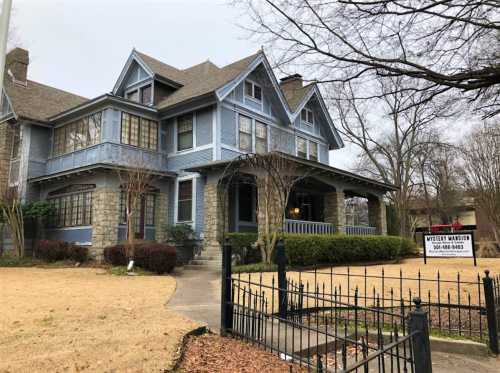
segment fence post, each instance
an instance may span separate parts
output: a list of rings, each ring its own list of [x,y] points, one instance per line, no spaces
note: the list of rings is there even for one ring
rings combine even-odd
[[[490,271],[485,269],[485,275],[486,275],[483,279],[483,283],[485,299],[485,304],[487,316],[488,331],[489,337],[489,345],[491,352],[495,354],[499,354],[499,350],[498,337],[499,339],[497,324],[497,319],[495,299],[493,279],[489,275]]]
[[[232,288],[232,249],[227,236],[224,242],[223,247],[222,270],[222,279],[221,310],[221,335],[227,335],[231,331],[233,322]]]
[[[432,373],[432,366],[430,345],[427,314],[421,307],[421,299],[417,297],[413,299],[416,307],[410,313],[408,328],[410,334],[416,331],[418,332],[413,336],[411,341],[413,348],[413,358],[415,369],[415,373]]]
[[[276,261],[278,268],[278,285],[279,313],[279,317],[286,320],[287,314],[287,294],[286,271],[286,260],[285,249],[283,239],[280,238],[277,243],[276,250]]]

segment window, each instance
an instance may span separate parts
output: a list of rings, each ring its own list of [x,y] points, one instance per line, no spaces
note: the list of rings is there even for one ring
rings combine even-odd
[[[239,115],[239,148],[243,151],[252,152],[252,119],[243,115]]]
[[[245,94],[248,98],[249,97],[258,101],[262,101],[262,91],[261,87],[253,82],[247,80],[246,82],[245,80]]]
[[[74,122],[65,125],[54,130],[53,155],[56,156],[82,149],[100,143],[101,139],[101,130],[102,112],[98,112],[82,118]]]
[[[50,225],[54,227],[88,226],[92,224],[92,192],[80,192],[62,196],[50,198],[48,200],[52,207],[52,215],[50,221]]]
[[[258,121],[257,120],[255,124],[256,128],[255,147],[255,152],[258,154],[262,154],[267,152],[268,150],[267,135],[267,125]]]
[[[307,124],[311,125],[314,123],[314,119],[313,112],[310,110],[306,108],[303,108],[301,112],[301,121],[306,123]]]
[[[307,142],[304,138],[298,137],[297,138],[297,156],[303,158],[307,159]]]
[[[150,226],[155,226],[155,194],[151,193],[147,193],[142,200],[140,208],[138,209],[138,213],[133,214],[135,215],[136,232],[140,232],[141,216],[141,211],[144,210],[145,225]],[[126,192],[122,191],[120,194],[119,217],[119,223],[123,225],[127,224],[126,196]]]
[[[187,180],[185,181],[180,181],[178,185],[178,203],[177,222],[187,222],[192,221],[192,192],[193,180]]]
[[[126,96],[127,99],[132,101],[139,102],[139,94],[138,90],[133,90],[135,91],[128,92]]]
[[[177,118],[177,127],[178,131],[177,138],[177,150],[181,151],[193,148],[193,114],[188,114]]]
[[[318,161],[318,144],[314,142],[309,142],[309,159],[311,160]]]
[[[158,123],[154,121],[123,112],[122,115],[122,124],[121,141],[122,143],[134,146],[138,146],[145,149],[153,150],[157,150],[158,140]]]
[[[152,95],[151,96],[152,90],[151,84],[141,88],[140,91],[140,97],[141,101],[140,102],[144,104],[148,104],[151,103]]]
[[[19,127],[14,130],[13,136],[12,151],[12,159],[15,159],[20,157],[21,146],[22,142],[21,141],[21,136],[20,129]]]

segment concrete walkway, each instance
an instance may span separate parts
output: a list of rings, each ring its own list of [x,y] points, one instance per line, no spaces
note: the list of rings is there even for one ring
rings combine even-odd
[[[193,269],[187,266],[187,268],[174,271],[174,276],[177,282],[176,292],[167,305],[168,308],[191,319],[206,325],[215,333],[219,333],[220,327],[220,321],[221,271],[207,267]]]

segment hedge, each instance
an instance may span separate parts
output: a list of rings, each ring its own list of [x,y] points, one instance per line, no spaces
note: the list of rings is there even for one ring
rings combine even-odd
[[[416,246],[413,241],[396,236],[342,235],[344,234],[332,235],[290,234],[284,235],[285,249],[286,254],[289,264],[293,266],[307,266],[319,264],[341,264],[355,262],[360,262],[382,260],[390,260],[414,254]]]
[[[37,242],[34,251],[34,256],[39,259],[49,262],[53,262],[63,260],[71,260],[77,262],[85,262],[88,258],[88,248],[75,245],[66,241],[54,240],[41,240]]]
[[[176,262],[177,254],[174,246],[152,242],[141,242],[134,245],[134,261],[137,266],[149,271],[161,274],[170,272],[174,269]],[[112,265],[122,266],[128,264],[127,251],[127,244],[120,244],[104,248],[104,258],[106,262]]]
[[[415,254],[416,246],[413,241],[396,236],[364,235],[342,235],[285,234],[284,238],[286,255],[290,266],[307,266],[319,264],[338,264],[384,260],[390,260]],[[260,250],[252,245],[257,241],[257,233],[229,233],[228,236],[233,250],[233,254],[237,254],[241,259],[241,264],[249,264],[261,262]]]

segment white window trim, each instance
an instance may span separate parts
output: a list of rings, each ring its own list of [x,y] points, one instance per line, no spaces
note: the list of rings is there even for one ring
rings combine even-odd
[[[188,114],[190,113],[183,114],[176,117],[175,118],[174,144],[175,154],[182,154],[192,152],[196,150],[198,150],[196,146],[197,140],[196,136],[197,122],[196,117],[197,117],[195,112],[192,112],[191,114],[193,118],[193,145],[191,148],[182,150],[178,150],[178,118],[179,116],[183,116]]]
[[[196,222],[196,197],[197,175],[189,175],[187,176],[178,177],[175,184],[174,196],[175,200],[174,207],[174,220],[175,224],[184,224],[191,225],[194,230]],[[191,221],[179,221],[178,218],[179,188],[179,183],[183,181],[187,181],[188,180],[192,180],[192,202]]]
[[[243,86],[243,94],[244,98],[247,98],[254,102],[259,104],[260,106],[261,104],[261,111],[262,109],[263,102],[264,96],[262,86],[253,80],[251,79],[245,79]],[[246,90],[246,84],[247,82],[252,84],[252,95],[254,95],[255,91],[255,86],[259,87],[261,91],[261,98],[260,100],[252,96],[247,95]]]
[[[308,108],[304,107],[301,111],[300,116],[301,123],[303,123],[308,126],[313,127],[314,125],[315,119],[314,112]],[[312,122],[308,122],[307,120],[308,112],[310,112],[312,116],[313,120]],[[302,114],[301,116],[302,111],[306,111],[306,120],[302,120]]]
[[[236,117],[236,147],[233,149],[238,151],[243,154],[256,153],[256,122],[258,121],[266,126],[267,136],[266,140],[267,142],[267,152],[271,151],[270,150],[270,125],[265,121],[251,116],[245,113],[236,112],[237,116]],[[240,148],[240,131],[239,127],[240,123],[240,116],[248,117],[251,121],[251,135],[252,137],[251,152],[247,152]],[[228,145],[224,145],[224,148],[232,150]]]

